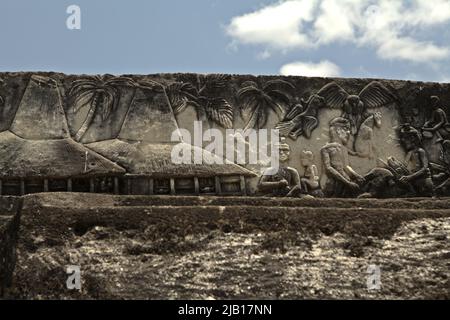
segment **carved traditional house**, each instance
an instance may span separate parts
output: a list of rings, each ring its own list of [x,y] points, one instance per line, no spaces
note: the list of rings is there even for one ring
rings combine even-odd
[[[179,129],[164,92],[152,92],[148,90],[138,89],[132,104],[117,138],[88,144],[87,147],[110,159],[126,169],[127,173],[120,181],[119,192],[126,194],[246,194],[247,185],[246,178],[255,176],[253,172],[223,159],[223,164],[207,164],[210,163],[217,163],[214,155],[204,150],[200,150],[203,154],[204,164],[174,164],[171,158],[171,153],[175,143],[170,141],[171,134]],[[194,152],[195,148],[186,144]]]
[[[57,85],[54,80],[46,77],[32,76],[26,89],[17,111],[16,115],[9,130],[0,133],[0,194],[11,195],[52,191],[97,192],[118,192],[119,179],[126,171],[116,164],[71,139],[68,128]]]

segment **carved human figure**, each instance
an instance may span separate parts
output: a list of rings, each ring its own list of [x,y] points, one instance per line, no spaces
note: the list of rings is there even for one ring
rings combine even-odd
[[[324,191],[327,196],[334,197],[351,197],[356,196],[361,192],[360,185],[365,184],[365,179],[352,168],[349,163],[349,154],[346,146],[350,137],[351,125],[349,120],[342,117],[338,117],[330,121],[329,126],[330,142],[325,145],[321,150],[322,160],[326,176],[327,176],[327,181],[324,187]]]
[[[382,116],[380,112],[376,112],[368,117],[362,124],[357,133],[354,144],[355,155],[356,155],[362,158],[366,158],[373,159],[374,155],[375,148],[373,139],[374,137],[374,127],[381,128],[381,122]]]
[[[447,119],[445,111],[441,108],[440,101],[439,97],[435,96],[431,96],[430,101],[431,99],[431,112],[430,117],[425,123],[422,129],[425,138],[432,138],[435,134],[437,138],[436,142],[440,142],[450,137],[450,125]]]
[[[280,130],[281,135],[290,137],[296,139],[300,136],[304,135],[307,139],[311,138],[312,133],[319,125],[319,111],[326,108],[333,109],[342,109],[341,117],[348,119],[350,124],[352,135],[356,135],[361,125],[367,118],[371,116],[370,110],[387,106],[387,105],[398,102],[398,97],[382,83],[377,81],[373,81],[364,88],[358,95],[354,94],[350,94],[335,82],[331,82],[323,87],[306,101],[302,101],[302,104],[295,105],[287,114],[283,120],[275,127]]]
[[[439,183],[437,187],[436,186],[436,191],[440,193],[447,193],[450,188],[450,140],[445,140],[442,144],[441,159],[442,165],[434,164],[434,168],[439,172],[433,176],[433,179]]]
[[[264,171],[258,183],[258,193],[268,196],[283,197],[283,196],[292,197],[300,196],[302,192],[300,181],[300,177],[298,171],[294,168],[287,166],[290,155],[290,146],[285,142],[285,138],[281,138],[278,145],[279,151],[279,167],[270,167]]]
[[[409,184],[414,191],[415,195],[422,196],[430,196],[434,195],[434,187],[431,174],[429,159],[426,151],[422,147],[422,138],[420,132],[408,124],[405,124],[400,129],[400,142],[407,152],[405,159],[405,164],[408,171],[398,179],[400,183]]]
[[[319,179],[320,179],[317,167],[314,163],[314,154],[310,151],[304,151],[301,160],[302,165],[304,168],[304,176],[300,179],[303,190],[307,193],[311,194],[320,189],[320,184]]]

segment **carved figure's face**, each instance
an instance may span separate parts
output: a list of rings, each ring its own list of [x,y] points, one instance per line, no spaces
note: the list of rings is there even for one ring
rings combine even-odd
[[[302,166],[306,167],[312,165],[314,160],[314,156],[312,152],[310,151],[303,151],[303,153],[301,157],[301,162]]]
[[[401,138],[401,143],[405,150],[410,151],[414,149],[415,147],[415,139],[411,136],[405,136]]]
[[[289,160],[290,154],[290,150],[288,149],[283,148],[279,150],[279,161],[282,162],[287,162]]]
[[[346,145],[348,142],[350,138],[351,133],[351,129],[349,127],[345,126],[340,126],[335,128],[337,135],[341,144]]]
[[[354,107],[358,105],[360,101],[360,100],[359,96],[355,95],[350,95],[347,100],[350,105]]]
[[[435,109],[439,107],[440,100],[437,96],[433,96],[429,99],[431,100],[431,105],[432,109]]]
[[[364,109],[364,104],[359,97],[360,96],[354,95],[350,95],[347,99],[344,104],[344,112],[348,114],[357,115],[362,113]]]

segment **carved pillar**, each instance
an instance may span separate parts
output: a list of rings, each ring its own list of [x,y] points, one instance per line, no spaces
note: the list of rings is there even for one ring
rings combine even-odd
[[[175,182],[174,178],[171,178],[170,181],[170,191],[171,195],[175,195],[176,193],[175,186]]]
[[[126,181],[127,185],[127,194],[130,195],[132,190],[132,184],[131,186],[132,181],[130,177],[128,177]]]
[[[148,182],[149,184],[149,195],[153,195],[154,193],[154,179],[152,178],[150,178]]]
[[[114,194],[119,194],[119,179],[118,177],[114,177]]]
[[[195,193],[197,195],[201,194],[200,193],[199,178],[198,177],[194,177],[194,181]]]
[[[3,182],[4,181],[0,180],[0,195],[4,194],[3,193]]]
[[[222,195],[221,185],[220,178],[221,177],[217,176],[215,178],[215,188],[216,194],[220,195],[221,193]]]
[[[72,185],[72,180],[70,177],[67,181],[67,190],[68,192],[72,192],[73,188]]]
[[[48,179],[44,179],[44,192],[48,192],[49,190],[49,181]]]
[[[246,185],[246,181],[244,176],[242,174],[240,177],[240,187],[242,195],[247,195]]]

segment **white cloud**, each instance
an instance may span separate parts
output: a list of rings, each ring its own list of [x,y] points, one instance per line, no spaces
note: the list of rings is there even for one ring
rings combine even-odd
[[[286,48],[310,46],[308,36],[301,32],[302,27],[305,22],[310,22],[314,18],[313,11],[317,4],[318,0],[291,0],[287,1],[282,1],[274,5],[269,6],[252,13],[233,18],[227,29],[227,33],[244,44],[267,44],[273,47],[282,49]]]
[[[234,39],[240,43],[262,45],[272,49],[287,50],[298,48],[303,49],[309,49],[316,48],[322,45],[344,42],[375,49],[379,57],[383,59],[404,60],[416,62],[430,62],[450,57],[450,49],[444,46],[440,46],[427,39],[422,39],[416,35],[425,32],[431,33],[434,27],[447,25],[450,21],[450,0],[297,0],[284,0],[263,8],[254,12],[233,18],[227,29],[227,33]]]
[[[311,77],[336,77],[340,75],[340,68],[335,64],[327,60],[325,60],[318,63],[308,62],[301,62],[301,61],[290,63],[285,65],[280,69],[280,73],[283,75],[306,76]]]

